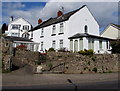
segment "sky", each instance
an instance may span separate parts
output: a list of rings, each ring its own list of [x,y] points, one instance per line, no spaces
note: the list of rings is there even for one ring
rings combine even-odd
[[[74,10],[79,8],[83,5],[87,5],[87,6],[94,17],[97,21],[100,26],[100,30],[102,31],[107,25],[111,23],[118,24],[118,12],[119,14],[118,9],[118,2],[51,2],[50,0],[47,2],[2,2],[2,17],[0,17],[0,20],[2,20],[2,24],[5,23],[9,23],[10,16],[13,16],[15,18],[22,17],[28,21],[33,25],[33,27],[37,26],[38,20],[40,18],[44,21],[52,17],[56,17],[57,15],[57,11],[62,9],[60,8],[63,7],[64,7],[64,13],[66,13]]]

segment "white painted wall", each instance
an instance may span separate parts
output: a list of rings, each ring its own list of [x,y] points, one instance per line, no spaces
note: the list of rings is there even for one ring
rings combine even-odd
[[[91,34],[95,35],[99,35],[99,25],[98,24],[90,12],[87,7],[85,7],[83,8],[70,17],[69,22],[68,20],[69,30],[69,37],[77,33],[85,33],[84,30],[84,26],[87,25],[88,27],[88,33]]]
[[[43,42],[43,45],[44,49],[48,49],[47,50],[52,47],[52,41],[54,41],[55,39],[56,43],[56,49],[59,49],[59,42],[62,38],[63,40],[63,47],[64,47],[68,48],[69,44],[69,39],[68,41],[66,26],[66,22],[62,22],[64,23],[64,30],[63,28],[64,34],[58,35],[58,34],[60,30],[60,23],[56,24],[56,34],[55,32],[56,35],[55,36],[51,36],[52,34],[52,26],[54,25],[51,25],[47,27],[43,28],[43,32],[44,30],[43,35],[45,37],[41,38],[40,37],[42,29],[35,30],[33,33],[33,41],[37,42],[41,42],[39,43]],[[39,45],[39,52],[41,48],[40,47]]]

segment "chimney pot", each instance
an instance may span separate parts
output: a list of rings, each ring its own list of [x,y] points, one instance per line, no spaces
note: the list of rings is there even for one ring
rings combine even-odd
[[[57,14],[58,17],[64,14],[63,13],[62,11],[58,11]]]
[[[42,23],[42,19],[39,19],[38,22],[38,24]]]

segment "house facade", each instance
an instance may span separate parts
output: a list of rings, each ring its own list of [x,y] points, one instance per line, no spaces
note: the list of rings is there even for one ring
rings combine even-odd
[[[6,31],[4,32],[8,35],[6,36],[11,36],[20,37],[27,38],[32,37],[32,33],[30,32],[29,34],[28,31],[31,30],[32,26],[30,23],[23,18],[12,19],[14,18],[11,16],[10,21],[10,23],[8,25],[8,31]]]
[[[109,24],[103,32],[101,32],[101,36],[104,37],[110,38],[113,39],[120,39],[120,25],[113,24]]]
[[[89,10],[86,5],[85,5],[80,8],[76,10],[72,11],[68,13],[64,14],[60,11],[57,12],[57,17],[48,19],[48,20],[41,23],[37,26],[35,27],[31,30],[28,32],[33,32],[33,41],[38,42],[40,43],[38,51],[42,51],[47,50],[50,48],[54,48],[56,50],[60,50],[58,49],[64,48],[67,50],[75,52],[78,51],[86,49],[93,49],[95,53],[106,53],[109,48],[109,38],[100,37],[99,32],[99,26],[97,22]]]

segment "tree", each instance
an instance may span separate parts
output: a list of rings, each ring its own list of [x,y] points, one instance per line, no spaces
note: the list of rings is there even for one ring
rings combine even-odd
[[[112,53],[120,53],[120,39],[116,39],[118,40],[112,41],[111,40],[110,44],[112,47]]]
[[[2,26],[2,34],[4,34],[7,27],[6,23],[5,22]]]

